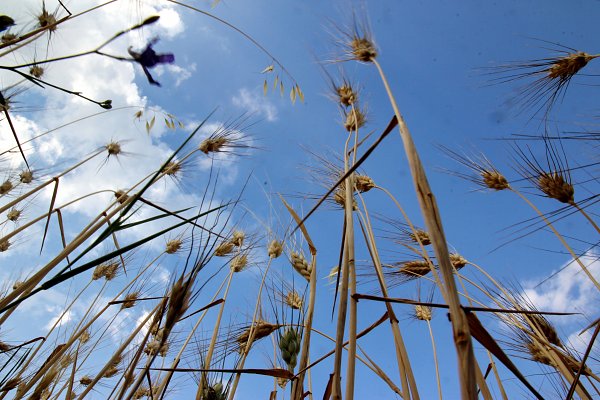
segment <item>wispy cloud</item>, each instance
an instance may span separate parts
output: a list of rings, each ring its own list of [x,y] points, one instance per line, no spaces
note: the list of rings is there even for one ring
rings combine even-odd
[[[246,88],[241,88],[237,94],[237,95],[232,98],[232,104],[242,109],[247,112],[263,117],[268,121],[275,121],[277,118],[277,108],[266,98],[261,94],[256,91],[251,91]]]

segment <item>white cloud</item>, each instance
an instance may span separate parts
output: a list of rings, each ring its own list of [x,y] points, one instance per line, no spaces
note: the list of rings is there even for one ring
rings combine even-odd
[[[596,308],[591,308],[594,303],[593,299],[598,299],[600,296],[593,283],[582,270],[578,263],[571,261],[562,266],[560,271],[553,278],[546,282],[538,288],[534,287],[533,282],[529,282],[524,285],[524,293],[538,309],[565,312],[592,312]],[[579,258],[597,280],[600,275],[600,262],[597,254],[590,252]]]
[[[242,109],[247,112],[266,118],[267,121],[275,121],[277,118],[277,109],[270,101],[261,94],[260,94],[255,91],[251,92],[248,88],[241,88],[237,95],[232,98],[232,104]]]
[[[594,284],[582,270],[578,263],[571,260],[561,267],[558,272],[554,271],[549,274],[557,274],[539,287],[532,281],[524,283],[524,294],[538,310],[547,311],[577,313],[581,315],[561,316],[548,316],[548,319],[561,328],[567,337],[566,342],[576,351],[583,353],[588,346],[593,328],[580,335],[581,330],[597,317],[597,307],[595,306],[600,299],[600,294]],[[590,251],[580,258],[584,265],[597,280],[600,276],[600,262],[599,257],[594,251]],[[598,348],[597,342],[594,347]]]

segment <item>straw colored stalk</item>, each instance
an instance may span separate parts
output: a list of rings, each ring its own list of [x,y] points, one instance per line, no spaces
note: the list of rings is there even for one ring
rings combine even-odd
[[[468,323],[464,312],[461,307],[446,240],[442,225],[442,220],[435,198],[427,180],[426,174],[411,135],[399,109],[384,72],[376,58],[369,59],[377,68],[398,122],[398,126],[414,184],[416,193],[427,229],[430,235],[435,254],[443,277],[445,290],[443,292],[450,309],[455,344],[457,348],[461,391],[463,398],[475,400],[478,396],[477,391],[474,353]]]
[[[342,267],[348,269],[350,304],[349,335],[348,357],[346,379],[345,397],[349,400],[353,400],[354,396],[356,355],[357,351],[357,302],[352,296],[356,294],[355,245],[354,220],[353,216],[354,206],[353,202],[355,201],[353,194],[355,187],[361,187],[360,193],[368,191],[374,186],[370,180],[363,177],[359,179],[356,175],[352,174],[346,179],[345,198],[345,224],[346,230],[344,247],[345,247]],[[358,116],[360,112],[356,104],[352,104],[351,108],[354,115],[355,123],[351,130],[354,132],[354,144],[353,149],[354,161],[356,157],[358,142],[358,130],[361,126]],[[350,161],[348,155],[348,150],[351,135],[348,135],[344,151],[344,173],[348,172],[350,168]]]
[[[316,249],[311,248],[311,274],[309,284],[309,291],[310,295],[309,299],[308,308],[305,316],[304,323],[303,341],[300,355],[299,370],[300,371],[294,383],[292,394],[292,400],[301,400],[303,395],[303,386],[305,374],[305,370],[309,361],[309,357],[311,334],[314,316],[314,308],[316,300],[316,286],[317,282],[316,261]],[[309,378],[309,385],[310,383],[310,376]]]
[[[221,321],[224,309],[227,299],[232,279],[235,273],[234,269],[230,269],[225,290],[223,297],[223,302],[221,303],[213,329],[213,333],[211,339],[205,358],[204,362],[204,366],[207,370],[211,368],[211,363],[214,350],[218,336],[220,328]],[[200,400],[204,391],[204,385],[207,383],[201,378],[196,394],[196,400]]]
[[[403,399],[419,399],[419,394],[407,351],[402,337],[396,316],[391,303],[385,303],[394,340],[394,345],[402,389],[402,395]],[[369,212],[362,195],[359,195],[364,211],[364,215],[360,213],[361,228],[369,253],[374,265],[378,282],[383,297],[389,297],[388,289],[385,280],[381,260],[370,220]]]
[[[266,278],[274,257],[270,257],[262,277],[256,302],[252,320],[249,331],[245,332],[236,339],[242,351],[242,355],[236,367],[239,369],[243,369],[252,344],[256,338],[266,337],[276,329],[271,330],[269,324],[265,325],[265,322],[259,320],[259,313],[261,308],[262,292]],[[229,390],[229,398],[233,400],[241,375],[240,373],[237,373]],[[269,244],[268,249],[270,254],[271,247]],[[200,381],[204,381],[203,377]]]
[[[306,312],[304,320],[303,339],[300,356],[299,371],[297,378],[292,389],[292,400],[302,399],[303,394],[303,384],[307,366],[308,365],[309,355],[312,327],[314,315],[314,309],[316,298],[316,281],[317,277],[316,264],[316,258],[317,250],[306,228],[301,219],[298,215],[280,195],[282,201],[297,224],[303,235],[309,247],[311,255],[309,287],[309,301],[308,308]],[[309,371],[309,386],[311,384]]]
[[[122,358],[123,353],[150,319],[150,318],[155,317],[156,313],[160,308],[162,304],[158,304],[138,325],[132,332],[123,342],[104,366],[97,374],[91,382],[90,381],[84,390],[77,398],[77,400],[83,400],[87,394],[91,391],[97,382],[105,376],[107,372],[115,367],[115,365],[119,363]]]
[[[80,297],[86,290],[90,286],[91,282],[90,280],[80,291],[65,308],[60,316],[56,320],[46,334],[46,337],[49,337],[55,329],[59,326],[62,319],[66,314],[74,305]],[[30,364],[35,358],[35,357],[44,345],[45,341],[40,341],[40,342],[25,361],[21,365],[19,370],[16,376],[11,379],[12,380],[21,382],[23,380],[21,378],[23,374],[27,369]],[[6,396],[7,392],[5,392],[0,395],[0,400]],[[0,393],[4,391],[0,389]]]
[[[89,329],[94,322],[103,315],[106,310],[111,306],[112,302],[120,298],[131,285],[150,268],[161,255],[159,255],[144,268],[118,293],[113,297],[112,301],[108,303],[84,324],[88,312],[92,310],[94,305],[101,295],[103,291],[100,291],[86,312],[75,329],[75,333],[71,335],[69,339],[61,349],[53,355],[52,360],[47,360],[51,363],[59,359],[73,344],[77,340],[83,341],[84,337],[89,337]],[[27,392],[33,386],[47,368],[47,366],[39,370],[27,383],[24,387]],[[41,347],[43,343],[40,343],[39,347],[34,351],[26,363],[31,362],[36,353]],[[83,289],[71,303],[70,306],[74,304],[77,299],[83,292]],[[59,319],[52,329],[58,324]],[[24,371],[25,367],[21,369]],[[86,286],[84,290],[88,287]]]
[[[377,365],[373,359],[362,349],[360,349],[366,360],[361,356],[357,354],[356,359],[358,360],[383,380],[390,388],[394,392],[401,396],[402,392],[387,375],[379,365]],[[314,328],[312,330],[316,333],[322,336],[335,343],[335,339],[332,337]],[[335,348],[320,358],[319,360],[312,364],[313,366],[321,360],[323,360],[330,356],[334,354]],[[347,351],[348,342],[347,340],[344,344],[343,348]],[[362,333],[358,336],[362,336],[364,334],[364,330]],[[303,372],[301,368],[298,375]],[[370,328],[367,328],[367,331],[370,331]]]
[[[203,311],[200,317],[199,317],[189,333],[174,359],[168,372],[159,385],[156,389],[156,395],[159,399],[161,395],[166,389],[171,379],[174,372],[173,370],[178,366],[184,351],[189,343],[192,339],[201,322],[207,314],[210,308]],[[228,280],[227,276],[222,282],[220,286],[215,293],[211,299],[209,304],[213,303],[221,291]]]
[[[29,294],[42,279],[70,254],[102,227],[105,223],[105,218],[111,218],[116,215],[130,203],[123,203],[105,213],[100,214],[86,227],[64,248],[48,263],[29,278],[17,289],[8,294],[0,300],[0,308],[4,308],[12,302]],[[8,317],[14,312],[15,308],[6,311],[0,318],[0,325],[5,322]]]

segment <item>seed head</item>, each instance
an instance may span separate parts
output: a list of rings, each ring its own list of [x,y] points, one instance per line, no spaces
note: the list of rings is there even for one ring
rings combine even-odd
[[[122,190],[117,190],[114,194],[115,197],[120,204],[124,204],[129,198],[129,196]]]
[[[537,341],[531,340],[526,345],[527,349],[531,356],[532,360],[547,365],[552,365],[552,361],[550,357],[546,354],[541,346]]]
[[[111,281],[116,275],[119,268],[119,264],[116,262],[111,262],[107,264],[106,263],[103,273],[103,275],[107,281]]]
[[[311,267],[308,263],[303,254],[298,252],[292,251],[290,255],[290,260],[293,268],[308,281],[310,280],[311,271]]]
[[[114,365],[112,365],[104,372],[103,377],[104,378],[110,378],[117,375],[119,372],[120,371],[118,367]]]
[[[300,296],[296,291],[292,291],[288,292],[285,298],[285,303],[293,309],[297,309],[298,310],[302,309],[303,304],[303,300]]]
[[[79,337],[78,339],[81,343],[85,343],[90,340],[90,335],[89,331],[85,330]]]
[[[38,16],[37,18],[39,27],[43,27],[41,28],[48,27],[49,32],[54,32],[57,28],[56,23],[56,19],[55,15],[50,13],[43,7],[42,11]]]
[[[292,328],[288,328],[282,336],[280,337],[279,346],[283,360],[287,364],[290,371],[293,371],[297,363],[297,358],[300,348],[300,344],[301,338],[296,329]]]
[[[234,247],[234,245],[228,240],[227,240],[220,243],[215,250],[214,255],[219,257],[223,257],[228,255],[233,251]]]
[[[16,34],[10,33],[6,33],[1,36],[0,41],[4,44],[14,41],[17,37]]]
[[[431,240],[428,233],[426,231],[419,229],[415,229],[415,230],[408,233],[408,237],[415,243],[419,243],[419,242],[426,246],[431,244]]]
[[[44,68],[39,66],[40,65],[35,65],[31,67],[29,71],[30,75],[31,75],[36,78],[40,78],[43,76],[44,72]]]
[[[139,297],[139,292],[133,292],[126,295],[124,300],[121,305],[121,310],[130,308],[134,307],[134,306],[136,302]]]
[[[428,274],[431,270],[431,269],[427,261],[421,260],[414,260],[403,263],[397,272],[399,274],[403,276],[407,280],[419,278],[424,276]]]
[[[210,137],[201,142],[199,146],[199,150],[206,154],[219,152],[223,150],[223,149],[228,143],[227,137],[221,136],[217,136],[213,137]]]
[[[355,35],[349,44],[351,52],[352,58],[358,61],[365,62],[372,62],[377,56],[377,50],[375,45],[370,39],[365,36],[359,37]]]
[[[368,192],[370,190],[376,187],[376,185],[372,179],[368,176],[364,175],[360,175],[356,174],[354,178],[354,182],[357,190],[362,193]]]
[[[358,96],[356,92],[349,83],[345,82],[340,86],[334,87],[338,98],[338,102],[345,107],[349,107],[356,103]]]
[[[277,383],[280,388],[285,389],[286,386],[288,381],[289,381],[288,379],[281,377],[279,377],[275,379],[277,379]]]
[[[341,206],[343,209],[345,206],[345,195],[346,195],[344,186],[340,185],[333,194],[333,198],[334,202]],[[355,198],[352,198],[352,207],[353,211],[354,211],[358,210],[358,203],[357,203]]]
[[[232,244],[238,247],[241,247],[244,241],[245,235],[246,234],[242,231],[237,230],[233,232],[233,234],[231,240],[230,240]]]
[[[468,262],[466,259],[459,254],[455,253],[451,253],[449,257],[452,265],[456,270],[459,270],[465,266]]]
[[[485,169],[481,171],[481,175],[484,185],[489,188],[498,191],[506,189],[510,187],[505,177],[496,170],[485,170]]]
[[[173,254],[180,250],[182,246],[182,241],[179,239],[172,239],[167,242],[165,252],[168,254]]]
[[[13,183],[9,180],[7,179],[1,184],[0,185],[0,196],[2,196],[8,194],[14,187]]]
[[[269,335],[280,327],[277,325],[271,324],[263,320],[259,320],[254,323],[254,341],[257,341]],[[244,347],[248,341],[250,337],[250,333],[252,326],[248,326],[236,339],[236,341],[241,348],[239,349],[243,351],[246,349]],[[252,343],[248,344],[251,345]]]
[[[111,142],[105,146],[106,149],[109,155],[109,156],[114,155],[116,156],[120,154],[122,150],[121,147],[121,145],[117,142]]]
[[[33,172],[30,170],[28,169],[21,172],[20,171],[19,178],[21,183],[28,184],[32,182],[33,180]]]
[[[166,175],[172,176],[176,176],[181,170],[181,163],[178,162],[170,161],[165,166],[163,170]]]
[[[550,67],[547,72],[550,79],[568,80],[591,61],[594,57],[587,53],[583,52],[576,53],[572,53],[562,58],[557,59]]]
[[[415,317],[420,320],[429,321],[432,319],[432,308],[428,306],[422,305],[415,305]]]
[[[15,208],[12,208],[7,214],[7,219],[11,221],[16,222],[19,218],[21,215],[21,211]]]
[[[562,348],[562,343],[558,334],[554,327],[543,315],[539,314],[527,314],[523,316],[525,317],[529,325],[536,328],[544,337],[548,342]]]
[[[4,252],[8,250],[12,243],[7,239],[0,239],[0,252]]]
[[[283,251],[283,244],[275,239],[274,239],[269,243],[268,248],[268,253],[269,257],[273,259],[277,258],[281,255]]]
[[[230,267],[233,272],[240,272],[246,267],[248,262],[248,258],[246,254],[244,254],[233,257],[230,264]]]
[[[355,106],[349,111],[345,113],[345,120],[344,125],[345,129],[349,132],[353,132],[365,125],[366,119],[365,115],[359,108]]]
[[[549,197],[557,200],[563,203],[569,204],[574,202],[574,186],[564,178],[562,174],[555,172],[550,173],[543,173],[539,175],[537,185],[541,191]]]
[[[79,383],[84,386],[86,386],[90,385],[93,381],[93,380],[90,376],[86,375],[81,378],[80,377]]]

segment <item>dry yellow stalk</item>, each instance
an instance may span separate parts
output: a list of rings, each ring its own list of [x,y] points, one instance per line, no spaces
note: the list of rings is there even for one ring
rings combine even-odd
[[[12,390],[18,386],[22,381],[23,380],[19,377],[15,378],[12,378],[6,381],[4,385],[0,388],[0,392],[7,392]]]

